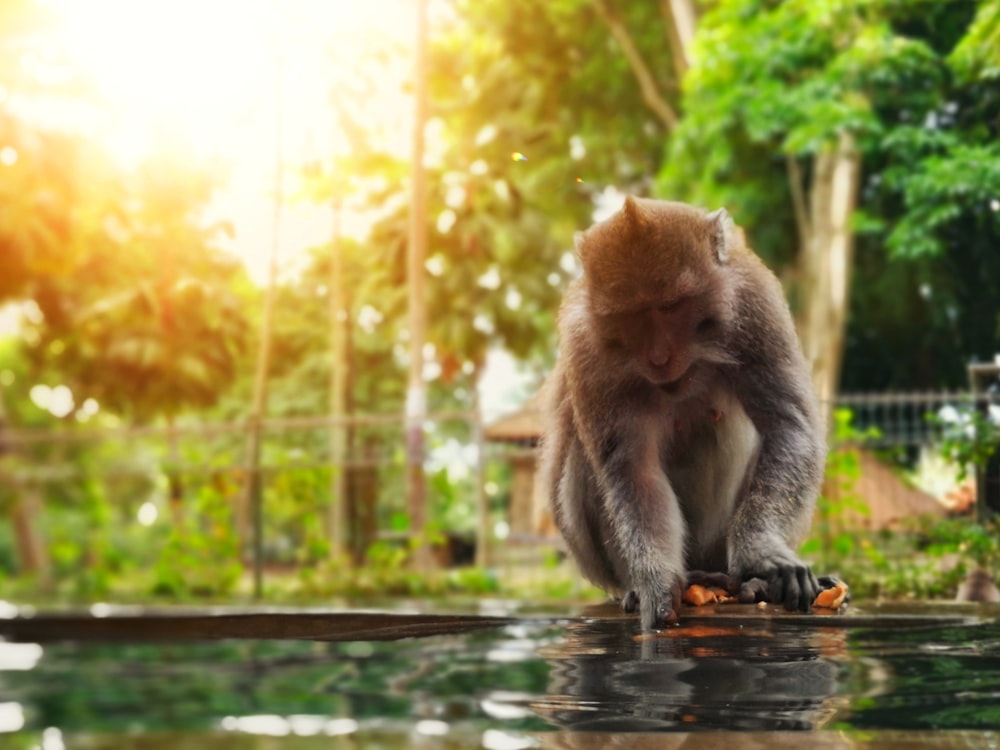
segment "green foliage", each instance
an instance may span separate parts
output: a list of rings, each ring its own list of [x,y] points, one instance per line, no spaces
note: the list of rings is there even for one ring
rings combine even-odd
[[[89,245],[81,257],[72,280],[58,277],[43,280],[47,294],[39,302],[44,317],[30,333],[36,343],[28,352],[38,366],[56,367],[79,400],[94,397],[102,406],[140,422],[212,405],[237,376],[240,355],[247,343],[247,321],[233,288],[240,274],[237,264],[213,247],[225,226],[200,227],[199,220],[212,191],[212,183],[201,171],[153,161],[129,179],[130,201],[114,215],[113,240]],[[98,215],[94,219],[111,223],[111,217]]]
[[[855,598],[953,598],[958,585],[973,565],[1000,573],[997,563],[1000,558],[1000,520],[978,525],[967,519],[944,519],[936,517],[918,517],[895,530],[866,531],[859,528],[856,519],[870,513],[862,500],[856,493],[855,486],[860,474],[857,445],[873,434],[869,432],[858,432],[851,424],[852,416],[846,409],[835,412],[834,449],[829,453],[824,495],[820,497],[812,534],[799,551],[814,560],[816,569],[822,573],[833,573],[847,582]]]
[[[952,555],[958,555],[961,561],[954,571],[956,581],[961,579],[970,567],[982,567],[995,575],[1000,572],[1000,520],[996,519],[982,523],[972,523],[965,519],[942,519],[938,520],[918,519],[914,525],[913,531],[917,536],[920,550],[933,557],[940,559]]]
[[[974,221],[976,226],[988,231],[997,227],[996,210],[992,205],[1000,194],[1000,145],[993,143],[972,145],[954,144],[945,154],[930,156],[921,163],[918,170],[911,169],[890,176],[901,187],[907,212],[889,235],[887,241],[890,251],[899,256],[940,255],[947,250],[946,236],[942,231],[958,221]]]
[[[955,47],[949,58],[949,63],[963,81],[978,79],[995,81],[1000,75],[1000,3],[996,0],[987,0],[979,3],[975,18],[966,35]]]
[[[852,556],[858,551],[856,534],[845,522],[852,518],[870,516],[870,510],[855,488],[861,473],[859,447],[864,441],[877,436],[877,431],[872,428],[861,432],[852,425],[853,415],[849,409],[838,409],[833,412],[834,424],[832,441],[833,449],[829,451],[827,458],[824,491],[817,500],[817,508],[811,536],[800,549],[801,555],[817,557],[819,569],[826,570],[836,567],[836,561]],[[877,554],[876,550],[865,548],[865,554]]]
[[[725,205],[746,230],[753,248],[782,273],[794,301],[798,278],[791,271],[802,241],[793,211],[793,184],[802,186],[807,210],[815,157],[848,132],[860,151],[863,172],[854,227],[858,232],[844,364],[843,388],[866,390],[964,385],[963,362],[991,357],[997,346],[1000,257],[993,251],[1000,237],[1000,212],[996,208],[1000,155],[1000,91],[995,84],[998,57],[988,42],[995,36],[996,0],[977,2],[902,3],[891,0],[798,0],[776,4],[759,0],[726,0],[712,5],[699,22],[691,69],[684,82],[684,118],[669,142],[656,189],[660,194],[709,206]]]
[[[788,177],[796,169],[808,181],[814,158],[843,132],[851,133],[863,154],[864,168],[845,383],[854,387],[964,382],[963,362],[996,349],[1000,172],[997,1],[914,3],[891,0],[723,0],[705,8],[687,80],[675,81],[666,32],[655,3],[610,3],[648,66],[660,93],[683,117],[673,133],[651,114],[632,71],[595,3],[585,0],[454,0],[438,20],[430,54],[430,242],[426,271],[433,408],[469,407],[487,350],[501,345],[541,371],[554,359],[553,328],[574,230],[588,223],[607,186],[638,193],[656,191],[673,198],[729,207],[765,258],[787,270],[798,252]],[[0,145],[13,147],[19,159],[0,166],[0,300],[32,299],[40,315],[2,356],[7,417],[14,425],[76,429],[78,413],[59,420],[30,403],[32,384],[67,384],[79,406],[89,397],[101,404],[96,424],[241,418],[246,412],[261,294],[219,249],[226,226],[207,224],[204,211],[220,181],[211,168],[175,152],[126,172],[92,143],[30,123],[9,102],[55,94],[29,75],[23,63],[45,21],[38,4],[17,0],[0,8],[0,77],[12,95],[0,100]],[[347,325],[348,412],[397,412],[403,403],[408,192],[406,161],[386,151],[364,114],[401,51],[382,48],[351,66],[359,75],[333,99],[350,148],[332,164],[307,164],[304,196],[338,211],[377,217],[370,237],[315,249],[298,275],[280,282],[275,313],[269,415],[315,415],[328,409],[331,259],[338,253]],[[135,510],[147,497],[163,501],[152,484],[177,458],[131,446],[80,447],[34,446],[22,455],[32,467],[54,461],[80,471],[81,481],[47,484],[46,510],[57,578],[83,596],[99,596],[153,564],[158,592],[187,596],[233,592],[239,576],[234,538],[215,536],[217,523],[227,525],[232,494],[191,482],[169,542],[157,537],[167,528],[136,529]],[[321,591],[428,593],[507,590],[502,576],[475,570],[424,580],[401,571],[406,545],[375,544],[362,572],[328,561],[323,525],[330,474],[307,467],[269,475],[265,495],[267,558],[304,567],[302,588]],[[856,495],[857,456],[847,445],[831,454],[828,476],[838,499],[820,499],[818,536],[806,547],[830,562],[858,558],[884,578],[892,574],[880,540],[837,530],[845,517],[862,511]],[[405,532],[399,433],[364,427],[350,433],[351,454],[380,456],[377,507],[381,529]],[[474,528],[471,479],[430,472],[433,533]],[[269,465],[308,464],[327,454],[327,436],[319,430],[265,448]],[[233,442],[179,461],[236,463],[240,446]],[[438,425],[431,447],[470,441],[466,425]],[[122,478],[90,483],[103,466],[121,469]],[[838,417],[839,438],[858,437]],[[552,576],[552,590],[571,591],[560,576]],[[3,486],[0,501],[7,508],[16,496]]]
[[[929,419],[940,428],[942,437],[940,451],[942,457],[958,466],[958,480],[965,480],[970,467],[985,467],[992,456],[1000,446],[1000,426],[989,414],[985,414],[975,407],[968,407],[951,413],[947,418],[940,414],[929,415]]]
[[[153,569],[152,593],[182,600],[194,597],[219,597],[231,594],[239,582],[242,572],[238,541],[234,532],[231,509],[227,497],[210,485],[203,485],[184,515],[180,525],[171,528],[169,537],[159,554]]]

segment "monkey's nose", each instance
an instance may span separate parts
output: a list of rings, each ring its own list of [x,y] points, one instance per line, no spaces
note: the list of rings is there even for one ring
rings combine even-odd
[[[663,369],[670,363],[671,357],[669,352],[653,352],[649,354],[648,359],[649,364],[654,368],[659,369]]]

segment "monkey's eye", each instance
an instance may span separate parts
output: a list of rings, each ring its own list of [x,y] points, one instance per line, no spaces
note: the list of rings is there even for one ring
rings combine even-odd
[[[682,298],[667,303],[661,304],[658,308],[659,312],[664,313],[673,313],[680,309],[685,304],[686,300]]]
[[[696,331],[700,334],[706,334],[715,330],[718,325],[718,321],[715,318],[709,317],[701,320],[696,327]]]

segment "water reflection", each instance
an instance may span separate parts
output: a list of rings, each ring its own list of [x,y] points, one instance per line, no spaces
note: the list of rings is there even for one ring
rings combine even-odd
[[[537,746],[540,735],[569,748],[580,743],[565,737],[599,737],[626,732],[675,732],[668,746],[679,746],[683,735],[708,731],[944,729],[1000,730],[1000,610],[988,618],[857,617],[832,619],[749,616],[692,619],[653,638],[638,638],[634,620],[602,612],[582,618],[527,618],[490,628],[392,641],[322,641],[258,639],[161,643],[0,643],[0,746],[12,734],[22,736],[17,747],[104,747],[79,737],[198,736],[198,742],[173,746],[241,747],[238,737],[315,739],[317,748],[339,736],[367,747],[363,738],[396,737],[386,747],[474,745],[498,750]]]
[[[802,730],[815,728],[831,716],[843,701],[837,701],[839,668],[834,659],[846,651],[846,638],[843,629],[801,629],[770,621],[691,624],[642,639],[633,635],[634,623],[626,619],[616,623],[604,621],[573,622],[568,626],[565,640],[542,649],[542,655],[553,665],[546,698],[535,703],[535,709],[563,728],[593,731],[649,731],[705,729],[750,730]]]

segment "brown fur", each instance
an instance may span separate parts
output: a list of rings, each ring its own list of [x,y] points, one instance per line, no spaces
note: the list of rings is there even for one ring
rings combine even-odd
[[[768,598],[805,610],[819,589],[814,577],[793,551],[808,527],[824,463],[823,431],[788,309],[776,278],[747,247],[724,211],[709,213],[685,204],[629,198],[621,211],[578,236],[577,249],[585,272],[567,291],[560,314],[560,358],[548,384],[542,467],[553,499],[554,516],[583,574],[633,607],[637,594],[644,629],[676,620],[685,569],[724,570],[742,580],[756,577],[768,581]]]

